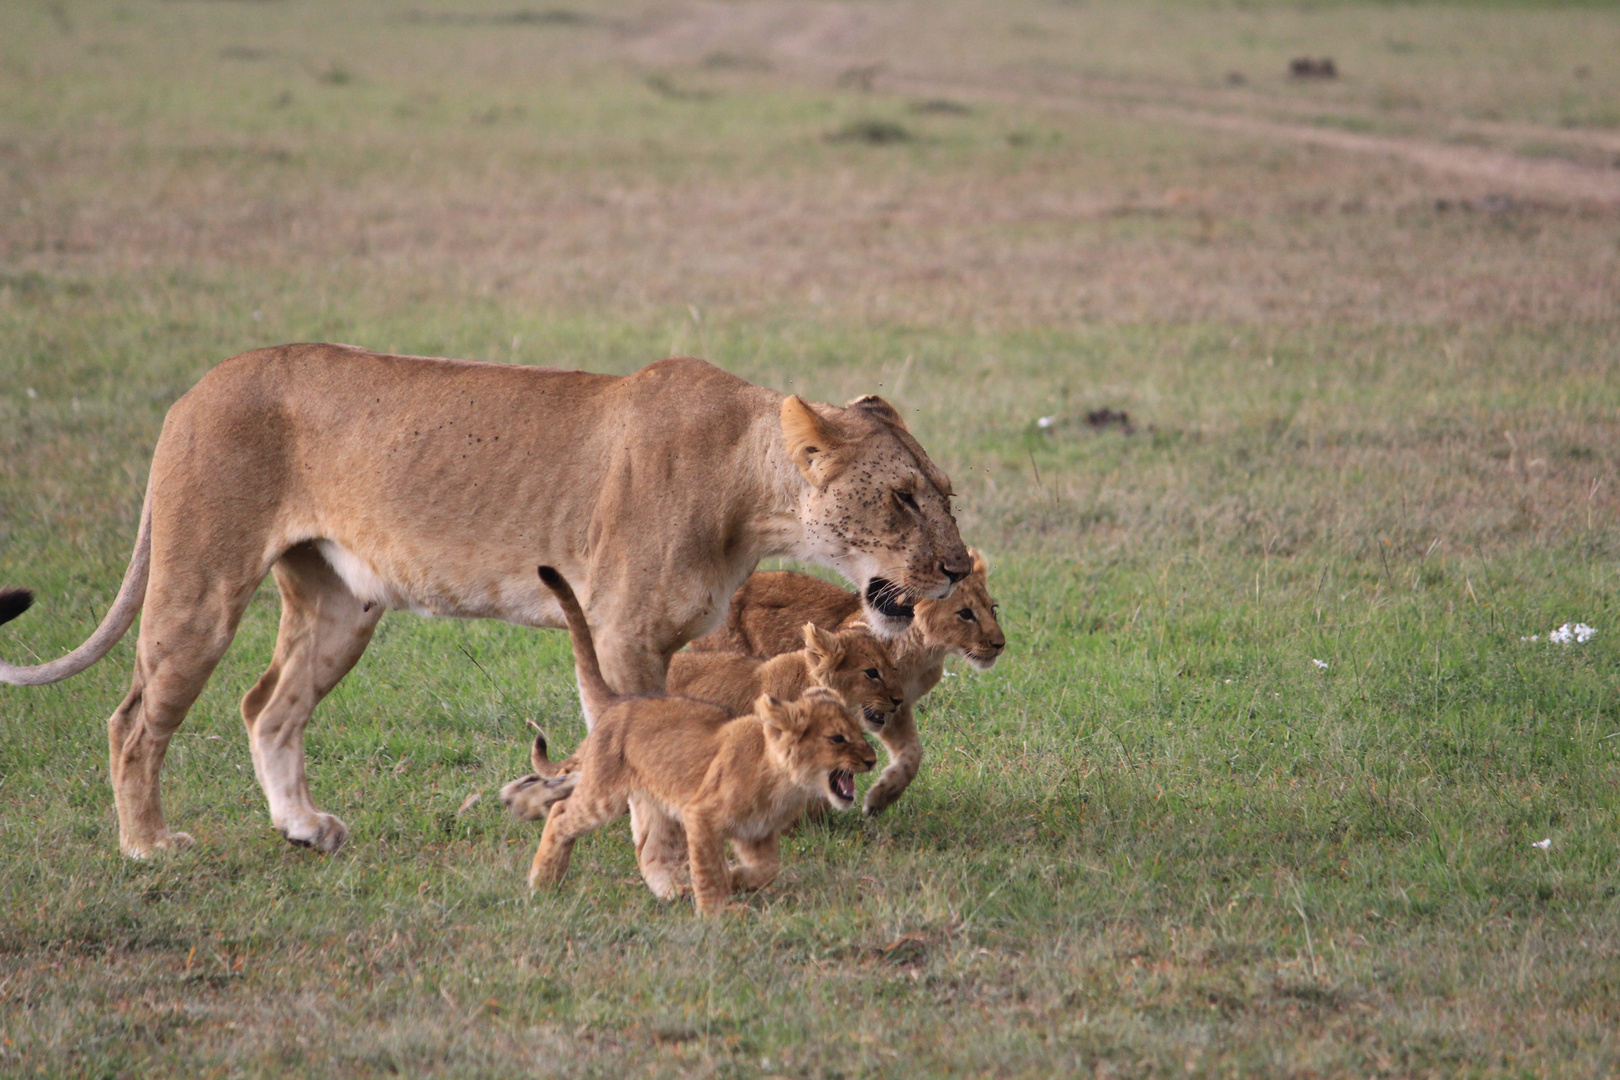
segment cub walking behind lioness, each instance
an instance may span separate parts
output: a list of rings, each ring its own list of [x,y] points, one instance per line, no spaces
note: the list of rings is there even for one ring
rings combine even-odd
[[[946,655],[959,655],[978,670],[988,670],[998,659],[1007,644],[988,587],[986,561],[977,550],[969,549],[973,569],[948,600],[923,599],[916,603],[909,627],[889,642],[903,690],[904,702],[886,725],[871,727],[885,746],[890,762],[864,798],[864,813],[877,814],[897,800],[918,773],[923,755],[914,714],[916,704],[942,679]],[[829,629],[856,624],[862,619],[862,597],[828,582],[805,574],[778,571],[754,573],[734,594],[724,626],[692,643],[692,651],[712,656],[720,649],[770,656],[793,648],[806,622]]]
[[[552,807],[528,877],[532,887],[557,883],[565,875],[574,840],[627,813],[632,797],[648,800],[685,825],[693,895],[700,914],[722,910],[734,889],[759,889],[774,879],[780,867],[778,836],[812,802],[821,798],[840,810],[854,803],[854,773],[870,770],[877,758],[847,706],[835,691],[814,687],[793,704],[762,694],[752,714],[736,717],[722,707],[679,696],[617,696],[602,678],[588,624],[571,588],[554,568],[542,566],[538,574],[559,601],[569,627],[581,693],[596,722],[576,753],[579,768],[572,794]],[[735,870],[728,866],[723,850],[729,839],[740,861]]]

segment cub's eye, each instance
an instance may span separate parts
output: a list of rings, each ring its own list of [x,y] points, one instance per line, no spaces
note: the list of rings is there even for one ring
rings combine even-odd
[[[976,617],[970,608],[963,608],[957,612],[959,617],[965,621],[972,622],[976,622]]]
[[[879,679],[880,673],[877,668],[867,668],[864,673],[869,679],[875,680]]]
[[[842,735],[835,735],[830,737],[830,741],[835,744],[846,744],[848,740]]]
[[[914,496],[908,491],[900,491],[896,493],[897,499],[906,507],[916,513],[921,514],[920,508]]]

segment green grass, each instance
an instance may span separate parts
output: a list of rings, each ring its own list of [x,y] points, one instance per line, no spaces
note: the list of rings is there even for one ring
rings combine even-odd
[[[955,669],[924,705],[925,770],[901,803],[873,822],[843,815],[804,825],[786,846],[784,875],[739,917],[709,924],[646,893],[622,825],[583,842],[561,890],[530,895],[523,879],[538,831],[502,816],[495,788],[525,770],[531,720],[568,748],[583,734],[563,636],[390,614],[364,660],[317,712],[307,743],[316,801],[352,826],[351,845],[331,858],[287,847],[267,824],[236,705],[268,660],[278,606],[267,588],[169,752],[166,809],[197,847],[141,864],[118,857],[101,724],[127,687],[133,635],[90,671],[53,687],[0,689],[0,1075],[1123,1076],[1601,1076],[1620,1070],[1620,421],[1620,340],[1613,302],[1620,222],[1613,208],[1521,199],[1388,163],[1014,101],[940,113],[801,73],[743,31],[682,56],[638,52],[674,16],[613,4],[583,23],[477,21],[504,8],[326,6],[289,3],[17,6],[0,17],[0,583],[35,587],[40,603],[0,634],[5,659],[51,658],[81,642],[117,591],[162,414],[213,363],[262,343],[325,338],[402,351],[627,371],[669,352],[699,352],[748,378],[829,400],[886,393],[959,487],[963,535],[988,552],[1010,648],[992,673]],[[1339,5],[940,5],[938,25],[896,30],[874,6],[850,59],[911,64],[945,34],[953,61],[1011,72],[1104,68],[1138,96],[1197,92],[1204,74],[1312,50],[1324,27],[1402,69],[1413,132],[1458,116],[1554,123],[1570,64],[1620,31],[1602,7],[1492,4],[1468,35],[1469,6]],[[1258,115],[1304,95],[1312,116],[1349,117],[1392,85],[1354,73],[1332,88],[1250,83]],[[900,122],[913,138],[883,145],[828,137],[871,118]],[[1549,645],[1547,631],[1577,619],[1600,629],[1585,645]],[[1126,409],[1133,431],[1088,426],[1087,411]],[[1171,41],[1147,32],[1166,10],[1185,22]],[[1614,76],[1594,63],[1584,102]]]

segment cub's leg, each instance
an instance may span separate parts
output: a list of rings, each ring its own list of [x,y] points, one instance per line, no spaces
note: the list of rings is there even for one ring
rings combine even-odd
[[[353,595],[312,544],[303,544],[286,551],[272,567],[283,598],[280,627],[271,665],[242,700],[241,709],[249,737],[255,773],[267,799],[273,826],[290,842],[328,852],[336,851],[347,839],[348,827],[337,817],[319,811],[312,802],[306,779],[303,741],[305,728],[316,706],[354,666],[368,644],[384,610],[381,605],[364,603]]]
[[[863,804],[864,814],[875,815],[894,803],[916,776],[922,759],[922,746],[917,732],[912,704],[902,705],[877,734],[891,760],[878,779],[868,790]]]
[[[624,815],[627,809],[626,797],[599,791],[586,777],[570,797],[553,805],[531,866],[528,880],[532,889],[557,884],[565,875],[569,866],[572,848],[576,839]]]
[[[662,900],[675,899],[681,891],[687,844],[682,825],[651,802],[634,796],[630,801],[631,830],[639,868],[649,889]],[[671,638],[670,632],[641,627],[630,634],[601,633],[597,640],[599,660],[608,685],[622,694],[664,694],[669,657],[683,643],[676,637],[666,650],[648,647],[645,642]],[[605,613],[593,625],[614,626],[613,618]],[[637,603],[644,606],[645,597],[637,597]],[[587,726],[595,721],[587,714]]]
[[[701,915],[715,914],[723,910],[728,904],[733,888],[731,873],[724,856],[724,837],[716,821],[703,813],[690,811],[686,812],[686,827],[692,887],[697,911]]]
[[[738,857],[738,863],[731,872],[732,888],[739,891],[755,891],[769,884],[779,874],[780,866],[779,839],[776,833],[762,839],[746,841],[734,839],[733,846]]]
[[[154,533],[154,551],[130,690],[108,721],[110,775],[118,814],[121,852],[131,857],[144,857],[154,851],[191,845],[190,835],[168,830],[162,806],[160,776],[168,744],[234,636],[240,617],[263,574],[262,568],[238,564],[233,575],[228,562],[208,574],[187,566],[177,571],[175,560],[158,557],[160,538],[174,548],[173,537],[165,530]]]

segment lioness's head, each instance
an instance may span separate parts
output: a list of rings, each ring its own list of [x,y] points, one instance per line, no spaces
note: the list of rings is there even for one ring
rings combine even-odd
[[[924,645],[943,648],[966,659],[974,667],[983,671],[992,667],[1005,647],[1006,639],[996,617],[997,607],[988,590],[987,565],[978,550],[970,549],[973,569],[948,599],[922,600],[916,606],[916,618]]]
[[[916,600],[947,597],[973,566],[949,507],[951,484],[912,437],[894,408],[877,396],[862,397],[841,408],[788,396],[781,405],[781,427],[788,452],[807,484],[800,499],[800,518],[811,552],[860,587],[868,619],[880,635],[893,636],[908,627]]]
[[[836,632],[827,631],[807,622],[803,631],[810,673],[816,684],[835,690],[871,729],[881,729],[904,701],[902,686],[889,649],[863,625],[856,624]]]
[[[769,752],[792,776],[797,785],[808,793],[820,794],[834,809],[846,809],[854,803],[854,774],[871,770],[877,757],[847,706],[836,692],[824,687],[811,687],[795,702],[786,702],[765,693],[755,702],[755,714],[764,724]]]

